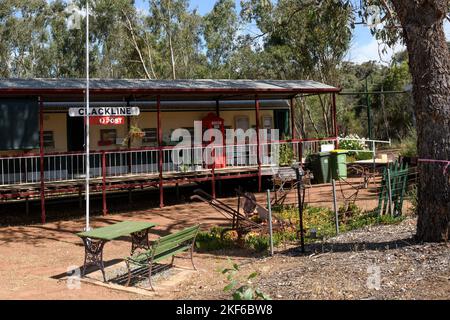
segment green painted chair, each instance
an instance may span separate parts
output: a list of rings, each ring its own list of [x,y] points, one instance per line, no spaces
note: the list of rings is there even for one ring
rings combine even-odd
[[[407,163],[403,164],[396,161],[383,170],[383,178],[382,178],[377,208],[373,211],[380,215],[389,214],[389,191],[388,176],[390,176],[390,182],[392,198],[392,215],[396,216],[400,216],[402,214],[403,202],[404,198],[407,188],[409,169]],[[388,168],[389,170],[389,175],[388,172]]]

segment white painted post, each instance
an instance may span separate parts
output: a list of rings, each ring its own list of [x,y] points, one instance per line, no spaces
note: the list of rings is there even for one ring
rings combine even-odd
[[[269,218],[269,227],[270,245],[270,254],[272,257],[274,253],[273,242],[273,232],[272,219],[271,200],[270,191],[268,188],[267,193],[267,203]]]
[[[89,114],[90,110],[89,105],[89,0],[86,0],[86,116],[86,163],[86,196],[86,231],[89,231],[90,227],[89,225],[90,211],[90,194],[89,190],[90,170],[90,131]]]
[[[376,181],[376,146],[375,141],[372,141],[373,160],[373,182],[375,185]]]

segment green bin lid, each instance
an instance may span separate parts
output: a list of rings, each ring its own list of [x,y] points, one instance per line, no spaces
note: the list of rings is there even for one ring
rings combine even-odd
[[[341,154],[345,154],[349,152],[350,151],[342,149],[338,149],[336,150],[332,150],[331,153]]]

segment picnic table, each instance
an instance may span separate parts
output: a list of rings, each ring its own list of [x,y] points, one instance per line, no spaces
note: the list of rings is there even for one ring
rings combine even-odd
[[[150,249],[148,235],[150,229],[157,225],[153,223],[140,221],[124,221],[115,224],[78,233],[77,234],[83,241],[85,249],[85,258],[82,272],[82,276],[85,276],[86,266],[91,265],[98,266],[102,273],[104,281],[106,282],[105,271],[104,273],[103,250],[104,246],[108,241],[115,240],[122,237],[131,235],[132,244],[131,247],[131,256],[137,248]]]

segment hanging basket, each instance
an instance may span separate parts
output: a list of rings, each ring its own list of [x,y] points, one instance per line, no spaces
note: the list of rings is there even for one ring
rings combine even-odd
[[[145,136],[145,132],[139,131],[141,132],[137,131],[135,132],[130,132],[130,137],[135,138],[143,138]]]

